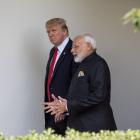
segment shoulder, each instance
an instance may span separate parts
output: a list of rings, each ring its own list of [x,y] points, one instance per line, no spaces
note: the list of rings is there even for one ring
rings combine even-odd
[[[69,37],[69,40],[67,44],[66,45],[66,50],[71,51],[72,45],[72,41]]]
[[[108,67],[108,65],[105,59],[99,55],[97,53],[95,59],[96,60],[92,60],[96,62],[95,63],[96,65],[101,67],[106,66]]]
[[[71,46],[73,41],[69,38],[68,44],[71,44]]]
[[[91,60],[91,62],[90,60],[86,66],[86,68],[89,74],[90,73],[91,75],[95,75],[97,73],[110,73],[110,71],[107,63],[105,59],[99,55],[97,54],[93,56]]]

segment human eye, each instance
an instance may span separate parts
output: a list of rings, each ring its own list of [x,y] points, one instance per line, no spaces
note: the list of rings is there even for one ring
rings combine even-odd
[[[52,30],[53,34],[54,33],[58,31],[55,29]]]
[[[79,47],[76,45],[72,47],[75,49],[77,49]]]

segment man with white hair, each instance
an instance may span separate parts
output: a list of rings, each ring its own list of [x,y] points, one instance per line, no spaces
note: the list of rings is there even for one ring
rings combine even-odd
[[[68,112],[69,113],[68,122],[67,121],[68,127],[73,128],[79,131],[91,131],[98,132],[101,130],[116,130],[116,124],[114,119],[112,110],[110,104],[110,72],[107,64],[103,58],[99,56],[96,52],[96,43],[93,37],[89,34],[83,34],[85,35],[80,35],[75,38],[73,42],[72,50],[71,51],[74,57],[75,62],[79,62],[80,64],[77,70],[72,79],[68,93],[67,99],[65,99],[61,97],[55,98],[57,97],[53,96],[54,102],[47,103],[46,111],[51,113],[51,114],[56,116],[56,117],[63,113]]]

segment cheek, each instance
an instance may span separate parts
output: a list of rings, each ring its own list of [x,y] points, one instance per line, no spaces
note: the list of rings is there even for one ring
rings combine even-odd
[[[64,40],[64,35],[60,33],[57,35],[57,38],[62,41]]]
[[[83,51],[79,48],[77,50],[78,55],[79,54]]]
[[[56,39],[57,38],[61,38],[62,35],[58,32],[56,33],[55,34]]]

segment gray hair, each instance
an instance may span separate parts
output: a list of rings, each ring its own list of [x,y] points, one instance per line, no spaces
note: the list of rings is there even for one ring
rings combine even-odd
[[[96,41],[91,34],[84,34],[83,37],[86,43],[90,43],[94,50],[95,48],[96,50]]]

